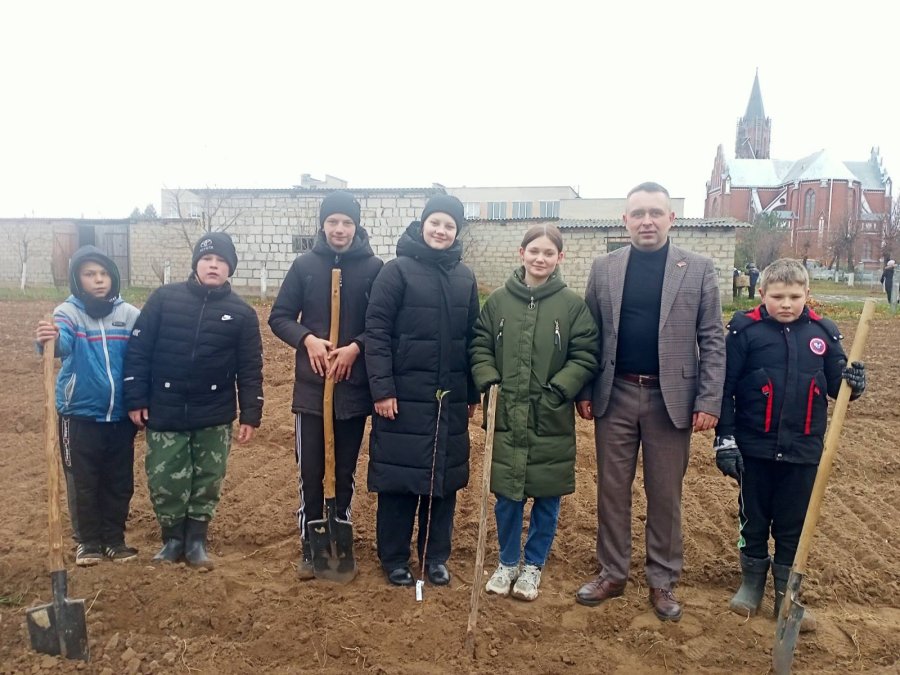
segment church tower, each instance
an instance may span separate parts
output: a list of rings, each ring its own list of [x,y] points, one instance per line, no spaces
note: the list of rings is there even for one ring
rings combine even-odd
[[[762,100],[757,70],[750,97],[745,114],[737,123],[735,152],[735,157],[739,159],[770,159],[771,119],[766,117]]]

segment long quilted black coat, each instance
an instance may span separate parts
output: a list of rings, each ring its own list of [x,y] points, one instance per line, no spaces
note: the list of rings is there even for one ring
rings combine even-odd
[[[461,244],[457,241],[444,252],[429,248],[423,241],[420,222],[412,222],[397,244],[397,258],[385,264],[373,285],[366,316],[366,364],[373,401],[396,396],[399,413],[393,421],[373,414],[369,453],[368,486],[371,491],[426,495],[430,493],[434,466],[433,496],[440,498],[448,496],[467,484],[469,475],[469,446],[467,404],[478,402],[478,394],[470,377],[468,351],[479,309],[475,276],[461,261]],[[447,392],[439,403],[439,392]]]

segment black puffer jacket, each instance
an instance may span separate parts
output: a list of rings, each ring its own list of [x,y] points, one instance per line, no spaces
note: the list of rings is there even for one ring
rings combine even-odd
[[[350,249],[338,255],[328,244],[321,229],[312,250],[296,258],[287,274],[272,308],[268,322],[274,334],[296,350],[295,378],[292,412],[322,415],[323,405],[324,379],[312,370],[306,349],[301,343],[308,333],[327,340],[329,336],[331,312],[331,270],[336,267],[341,269],[341,296],[338,348],[356,342],[362,352],[354,363],[348,380],[336,383],[334,394],[335,418],[340,419],[369,416],[372,407],[364,358],[365,346],[364,334],[366,309],[372,284],[384,263],[373,254],[365,228],[358,226]]]
[[[420,224],[414,221],[398,241],[397,258],[386,264],[373,285],[366,318],[366,361],[373,400],[397,397],[399,413],[393,421],[374,414],[369,449],[368,487],[370,491],[429,495],[439,404],[437,391],[448,391],[440,403],[440,422],[434,466],[434,497],[447,497],[467,484],[469,451],[467,404],[479,401],[469,370],[468,349],[479,310],[476,282],[472,271],[460,261],[462,248],[458,241],[442,252],[428,247],[422,238]]]
[[[150,295],[133,329],[124,366],[124,397],[127,411],[149,408],[148,428],[157,431],[185,431],[230,423],[236,418],[236,397],[240,403],[240,423],[259,427],[263,402],[262,379],[262,348],[256,311],[231,290],[230,284],[214,289],[204,287],[192,276],[189,281],[161,286]]]
[[[846,357],[840,342],[842,337],[834,323],[805,308],[797,320],[787,324],[778,322],[761,305],[752,310],[737,312],[728,324],[726,373],[722,411],[717,427],[717,435],[734,435],[743,456],[804,464],[817,464],[821,456],[827,417],[827,397],[836,398],[840,387],[842,364]]]

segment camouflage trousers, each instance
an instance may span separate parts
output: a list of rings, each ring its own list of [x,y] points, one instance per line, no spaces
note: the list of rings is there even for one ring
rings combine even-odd
[[[187,517],[197,520],[208,521],[212,519],[219,500],[221,487],[226,471],[226,464],[232,438],[232,424],[228,424],[181,432],[161,432],[148,430],[147,437],[148,448],[145,461],[150,499],[161,527],[170,527]]]

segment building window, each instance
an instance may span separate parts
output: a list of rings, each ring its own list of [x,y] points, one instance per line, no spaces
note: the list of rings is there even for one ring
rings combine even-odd
[[[863,240],[863,251],[862,256],[863,260],[873,260],[873,248],[872,241],[868,238]]]
[[[518,219],[532,218],[532,202],[517,201],[512,203],[512,217]]]
[[[805,194],[804,207],[804,224],[807,229],[813,227],[813,220],[815,208],[815,191],[809,188]]]
[[[632,241],[628,238],[619,238],[607,237],[606,241],[607,245],[607,253],[610,253],[618,249],[629,245]]]
[[[559,218],[559,213],[560,203],[557,199],[552,201],[540,201],[540,216],[543,218]]]
[[[314,236],[294,235],[292,237],[292,247],[293,253],[302,253],[310,250],[314,247],[315,238]]]
[[[488,219],[506,219],[506,202],[488,202],[487,206],[488,208]]]
[[[481,204],[478,202],[465,202],[464,205],[464,214],[466,219],[476,219],[480,218],[480,208]]]

